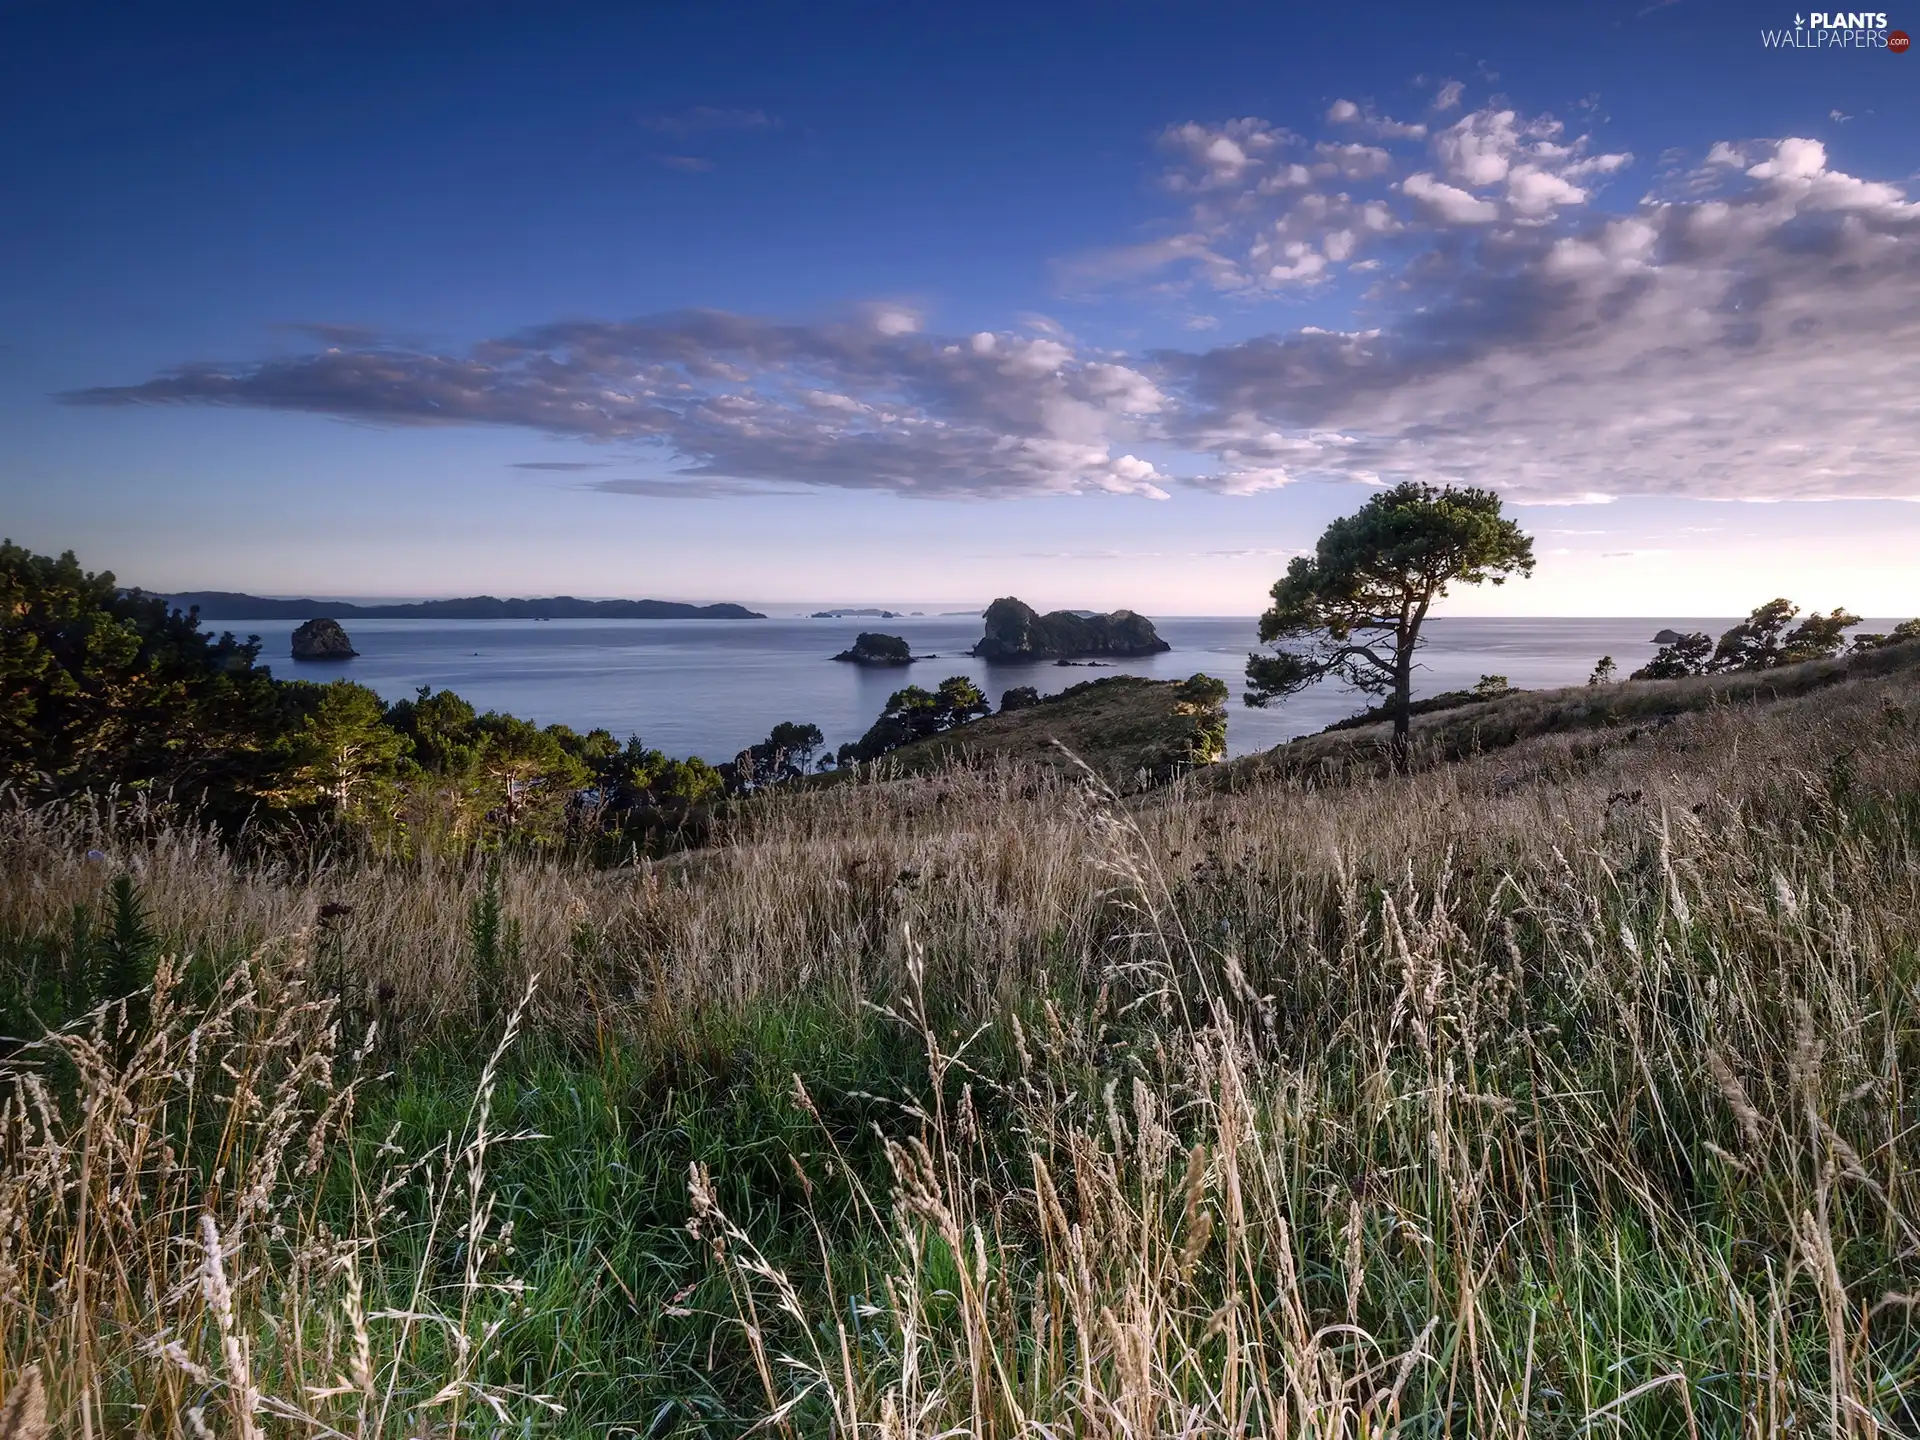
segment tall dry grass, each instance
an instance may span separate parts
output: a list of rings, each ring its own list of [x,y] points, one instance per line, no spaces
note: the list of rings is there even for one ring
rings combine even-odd
[[[209,993],[197,998],[169,958],[138,1001],[104,1005],[79,1022],[13,1050],[0,1085],[0,1373],[38,1399],[40,1426],[20,1422],[19,1437],[141,1435],[372,1435],[456,1432],[474,1411],[499,1419],[556,1402],[488,1380],[484,1356],[520,1288],[502,1262],[512,1226],[493,1209],[486,1181],[490,1150],[514,1139],[490,1123],[493,1075],[519,1024],[515,1015],[479,1079],[463,1131],[432,1151],[408,1158],[384,1144],[351,1146],[364,1052],[342,1035],[334,1002],[314,994],[301,950],[270,946],[231,967]],[[431,1264],[397,1275],[387,1253],[404,1230]],[[342,1190],[347,1229],[330,1226],[321,1199],[330,1186]]]
[[[991,769],[797,796],[757,809],[710,851],[608,873],[512,858],[498,870],[507,976],[479,974],[471,924],[489,883],[483,863],[317,869],[238,863],[193,833],[142,827],[138,812],[10,810],[0,825],[0,929],[24,964],[52,964],[63,917],[128,867],[174,951],[220,957],[218,989],[186,1009],[163,973],[138,1045],[116,1040],[106,1012],[7,1061],[5,1383],[39,1367],[52,1416],[77,1433],[194,1423],[391,1434],[500,1426],[493,1402],[536,1425],[569,1422],[488,1380],[486,1328],[515,1303],[474,1259],[513,1217],[487,1206],[487,1072],[468,1129],[417,1170],[357,1139],[343,1013],[415,1039],[478,1024],[485,987],[543,976],[525,1026],[578,1049],[609,1033],[662,1046],[716,1007],[874,1003],[919,1045],[923,1066],[874,1135],[852,1132],[805,1074],[788,1103],[818,1127],[790,1159],[813,1203],[806,1236],[776,1234],[725,1196],[724,1155],[689,1175],[689,1203],[717,1288],[666,1305],[671,1323],[722,1327],[746,1404],[724,1420],[659,1409],[654,1432],[1036,1436],[1916,1434],[1920,1409],[1920,1179],[1911,1158],[1920,1018],[1920,692],[1900,674],[1753,709],[1708,711],[1642,736],[1550,736],[1446,769],[1324,788],[1295,781],[1223,796],[1181,789],[1129,805],[1056,774]],[[393,1227],[450,1223],[470,1237],[459,1264],[414,1269],[420,1305],[364,1301],[395,1293]],[[349,1234],[321,1228],[327,1186],[351,1192]],[[48,1090],[56,1057],[74,1079],[64,1102]],[[323,903],[353,908],[316,929]]]

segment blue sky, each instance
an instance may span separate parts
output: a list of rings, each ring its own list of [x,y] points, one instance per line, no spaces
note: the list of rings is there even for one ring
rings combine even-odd
[[[1883,616],[1919,609],[1920,211],[1908,198],[1920,156],[1920,58],[1878,49],[1874,16],[1851,44],[1768,50],[1760,31],[1794,26],[1784,5],[1645,2],[1589,5],[281,6],[0,4],[0,529],[150,586],[350,595],[555,592],[811,603],[967,604],[996,595],[1164,613],[1253,613],[1287,559],[1378,484],[1405,477],[1490,483],[1510,497],[1542,554],[1534,580],[1456,601],[1455,613],[1732,614],[1776,594]]]

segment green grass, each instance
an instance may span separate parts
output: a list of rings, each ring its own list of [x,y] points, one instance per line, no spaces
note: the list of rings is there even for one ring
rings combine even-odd
[[[1849,675],[1769,705],[1704,707],[1656,734],[1591,750],[1591,736],[1544,735],[1448,768],[1337,786],[1270,780],[1236,794],[1181,783],[1131,806],[1077,790],[1054,772],[947,772],[782,798],[708,852],[614,874],[503,858],[496,869],[254,869],[165,837],[89,831],[68,814],[16,814],[0,827],[0,976],[11,1034],[58,1021],[76,938],[135,905],[161,955],[198,957],[186,982],[161,965],[153,1003],[158,1038],[176,995],[192,1014],[216,1011],[244,975],[259,997],[226,1030],[181,1011],[177,1046],[87,1069],[89,1050],[15,1049],[9,1092],[45,1076],[71,1128],[59,1146],[8,1118],[0,1213],[53,1217],[7,1253],[0,1377],[44,1367],[59,1424],[163,1431],[194,1404],[239,1413],[218,1321],[192,1276],[203,1209],[233,1246],[237,1323],[253,1338],[254,1379],[272,1397],[325,1390],[352,1342],[343,1273],[359,1255],[374,1375],[403,1398],[385,1434],[445,1423],[441,1377],[462,1376],[459,1428],[482,1435],[1783,1435],[1920,1433],[1920,692],[1909,673]],[[122,1127],[83,1119],[120,1092],[165,1118],[175,1166],[117,1167]],[[133,1278],[77,1310],[50,1275],[82,1254],[99,1277]],[[151,1350],[178,1336],[209,1378],[186,1383]],[[318,902],[345,897],[353,916],[313,929]],[[357,1066],[351,1054],[378,1006],[383,1029]],[[76,855],[104,840],[110,874]],[[522,1031],[489,1066],[510,1016]]]

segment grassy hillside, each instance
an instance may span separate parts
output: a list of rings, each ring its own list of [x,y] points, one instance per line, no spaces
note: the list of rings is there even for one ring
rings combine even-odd
[[[1217,705],[1195,702],[1186,691],[1187,682],[1150,680],[1131,676],[1110,676],[1077,684],[1030,707],[983,716],[953,730],[891,751],[886,761],[905,774],[927,774],[957,762],[1034,764],[1052,768],[1084,762],[1114,787],[1130,791],[1212,761],[1224,748],[1224,719]]]
[[[1606,722],[1526,736],[1581,697],[1513,700],[1500,732],[1479,716],[1480,754],[1396,776],[1242,762],[1125,800],[1021,759],[808,790],[741,807],[699,859],[602,871],[511,853],[402,863],[235,859],[202,833],[104,804],[0,811],[0,1340],[0,1381],[14,1398],[39,1385],[56,1433],[289,1435],[1476,1436],[1903,1434],[1920,1428],[1920,1163],[1920,677],[1891,663],[1756,678],[1777,690],[1617,688]],[[1470,753],[1467,728],[1426,737]]]
[[[1768,670],[1525,691],[1499,699],[1460,705],[1413,717],[1411,735],[1416,764],[1444,763],[1511,746],[1528,738],[1593,731],[1607,732],[1593,743],[1631,743],[1693,711],[1731,707],[1761,706],[1842,684],[1905,674],[1920,666],[1920,644],[1903,644]],[[1372,770],[1382,766],[1391,736],[1390,723],[1331,729],[1234,762],[1214,779],[1228,786],[1280,775],[1335,774],[1357,765]]]

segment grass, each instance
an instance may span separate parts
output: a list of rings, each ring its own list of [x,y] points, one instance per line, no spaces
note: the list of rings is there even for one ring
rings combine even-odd
[[[1132,676],[1108,676],[1074,685],[1025,708],[979,717],[951,731],[901,747],[885,758],[892,775],[937,773],[958,763],[1009,763],[1047,769],[1090,768],[1117,791],[1137,790],[1210,762],[1224,749],[1224,728],[1217,705],[1192,702],[1182,681],[1158,681]]]
[[[820,789],[742,808],[709,848],[606,872],[533,857],[326,864],[234,856],[203,835],[106,804],[0,814],[0,1173],[0,1384],[15,1398],[37,1383],[54,1433],[1035,1436],[1920,1434],[1920,1169],[1913,1158],[1920,1021],[1920,680],[1884,661],[1736,703],[1724,693],[1660,726],[1538,734],[1410,774],[1239,767],[1230,788],[1200,775],[1128,800],[1058,769],[1006,762]],[[71,1007],[70,977],[149,963],[138,993]]]
[[[1896,676],[1920,664],[1920,644],[1903,644],[1767,670],[1704,675],[1675,680],[1637,681],[1516,692],[1487,702],[1457,703],[1458,693],[1438,698],[1450,703],[1413,717],[1410,737],[1417,763],[1448,763],[1538,737],[1601,730],[1622,731],[1630,740],[1696,710],[1772,704],[1846,682]],[[1371,771],[1382,767],[1391,733],[1388,723],[1355,724],[1357,718],[1233,763],[1220,777],[1223,784],[1276,775],[1335,775],[1357,765]]]

